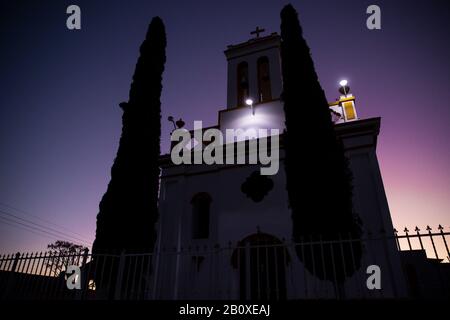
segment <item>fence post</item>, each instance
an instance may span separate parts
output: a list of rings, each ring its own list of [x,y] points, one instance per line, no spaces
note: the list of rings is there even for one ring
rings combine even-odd
[[[398,236],[398,231],[394,228],[393,230],[395,239],[396,241],[398,251],[402,251],[401,250],[400,244]]]
[[[450,254],[449,250],[445,237],[443,230],[444,229],[439,223],[438,230],[440,230],[441,235],[443,239],[443,243],[444,242],[447,253],[447,258],[449,261],[450,263]]]
[[[124,270],[125,262],[125,251],[122,251],[120,257],[117,277],[116,282],[115,292],[114,297],[115,300],[120,300],[121,296],[121,291],[123,274]]]
[[[437,260],[439,260],[438,254],[437,252],[433,238],[432,231],[431,233],[432,228],[428,226],[427,227],[426,229],[429,233],[430,239],[432,244],[435,255]]]
[[[159,244],[156,251],[155,249],[153,256],[154,258],[156,254],[155,271],[152,277],[153,279],[153,290],[152,294],[153,300],[156,300],[157,288],[159,276],[160,263],[161,255],[164,251],[164,247],[161,247]],[[164,263],[167,261],[163,260],[163,264]]]
[[[90,249],[86,248],[84,250],[82,263],[81,266],[84,267],[87,261],[88,256],[89,252],[89,250]]]
[[[87,272],[84,268],[86,264],[88,256],[89,250],[88,248],[85,248],[82,256],[82,260],[80,268],[82,270],[81,274],[82,278],[81,281],[82,285],[80,290],[77,290],[76,295],[76,299],[78,300],[82,300],[83,298],[83,292],[84,290],[88,291],[89,287],[89,272]]]
[[[405,227],[404,231],[406,235],[407,243],[408,241],[409,250],[412,250],[411,242],[410,241],[408,232],[410,231]]]
[[[250,244],[248,241],[245,245],[245,265],[246,271],[245,269],[246,288],[246,298],[247,300],[251,299],[251,280],[250,257]]]
[[[20,252],[17,252],[14,257],[14,258],[11,269],[8,276],[3,296],[2,295],[2,300],[6,300],[9,297],[12,290],[15,279],[16,278],[15,273],[20,257]]]
[[[421,237],[422,235],[420,234],[420,230],[416,225],[415,230],[416,232],[418,237],[421,248],[421,250],[425,250],[424,249]]]
[[[11,270],[12,273],[15,272],[17,267],[20,256],[20,252],[17,252],[15,255],[15,256]]]

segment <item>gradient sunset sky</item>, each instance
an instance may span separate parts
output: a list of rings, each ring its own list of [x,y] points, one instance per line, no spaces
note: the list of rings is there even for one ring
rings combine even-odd
[[[288,1],[8,1],[0,2],[0,230],[0,254],[21,251],[43,250],[49,242],[65,237],[24,230],[28,220],[90,243],[94,238],[99,201],[106,190],[121,131],[121,110],[117,104],[126,100],[140,45],[152,16],[159,16],[165,21],[168,43],[162,102],[162,152],[168,152],[170,125],[166,120],[169,115],[183,119],[191,129],[195,120],[203,120],[204,126],[217,124],[217,111],[226,108],[226,60],[223,53],[227,45],[246,41],[256,26],[265,27],[266,33],[279,32],[280,21],[279,12]],[[322,84],[330,102],[338,98],[337,83],[341,78],[348,79],[360,118],[383,117],[377,151],[394,225],[397,229],[443,225],[448,231],[450,220],[450,2],[445,0],[393,1],[338,1],[305,0],[290,2],[296,7]],[[82,28],[79,32],[66,29],[66,7],[74,3],[81,7]],[[366,9],[371,3],[380,6],[382,14],[382,29],[374,31],[366,29]],[[11,219],[25,224],[16,225]]]

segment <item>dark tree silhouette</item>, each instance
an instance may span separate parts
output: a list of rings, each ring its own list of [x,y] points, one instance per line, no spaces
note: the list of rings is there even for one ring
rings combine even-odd
[[[158,218],[158,209],[157,205],[159,181],[159,169],[158,160],[160,155],[161,109],[160,97],[162,89],[162,75],[166,58],[165,53],[166,42],[165,27],[160,17],[156,17],[151,20],[145,39],[140,48],[140,56],[137,62],[129,94],[129,101],[119,104],[123,110],[122,123],[122,131],[118,151],[111,172],[111,178],[107,190],[100,203],[100,210],[97,216],[97,225],[96,236],[93,246],[93,254],[118,254],[122,252],[131,253],[147,253],[152,252],[156,238],[155,223]]]
[[[287,188],[293,223],[293,238],[297,241],[316,241],[321,239],[327,241],[360,237],[361,233],[360,219],[353,213],[352,198],[352,178],[348,162],[344,154],[342,142],[337,138],[332,121],[327,100],[319,82],[309,48],[303,36],[297,13],[291,5],[286,5],[281,12],[281,51],[283,78],[283,94],[286,130],[285,135],[286,156],[285,167],[287,178]],[[340,245],[308,246],[297,248],[297,254],[308,269],[321,279],[331,280],[338,286],[360,266],[361,245],[353,242],[353,256],[347,241],[342,247],[343,255]]]
[[[140,56],[137,63],[129,96],[129,101],[120,104],[123,110],[122,125],[122,133],[116,158],[112,167],[110,180],[107,191],[100,202],[100,211],[97,217],[97,224],[96,237],[93,247],[93,253],[119,253],[124,250],[128,253],[147,252],[152,251],[156,235],[154,225],[158,217],[157,202],[158,195],[159,173],[158,159],[160,154],[160,112],[161,108],[160,97],[162,89],[162,74],[164,69],[166,40],[164,26],[162,20],[156,16],[150,23],[146,37],[140,48]]]

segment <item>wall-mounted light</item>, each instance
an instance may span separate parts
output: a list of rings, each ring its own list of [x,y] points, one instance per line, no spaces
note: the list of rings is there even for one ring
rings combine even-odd
[[[253,103],[254,103],[253,99],[249,98],[248,97],[245,101],[246,104],[250,107],[252,111],[252,115],[254,115],[254,110]]]

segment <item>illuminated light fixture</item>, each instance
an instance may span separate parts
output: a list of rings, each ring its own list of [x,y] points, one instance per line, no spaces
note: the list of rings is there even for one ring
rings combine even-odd
[[[339,92],[346,96],[347,96],[348,93],[350,89],[348,85],[348,81],[344,79],[339,82],[340,87]]]
[[[253,99],[249,98],[248,97],[245,101],[245,102],[249,107],[250,105],[250,107],[252,111],[252,115],[254,115],[254,110],[253,103],[254,103]]]

